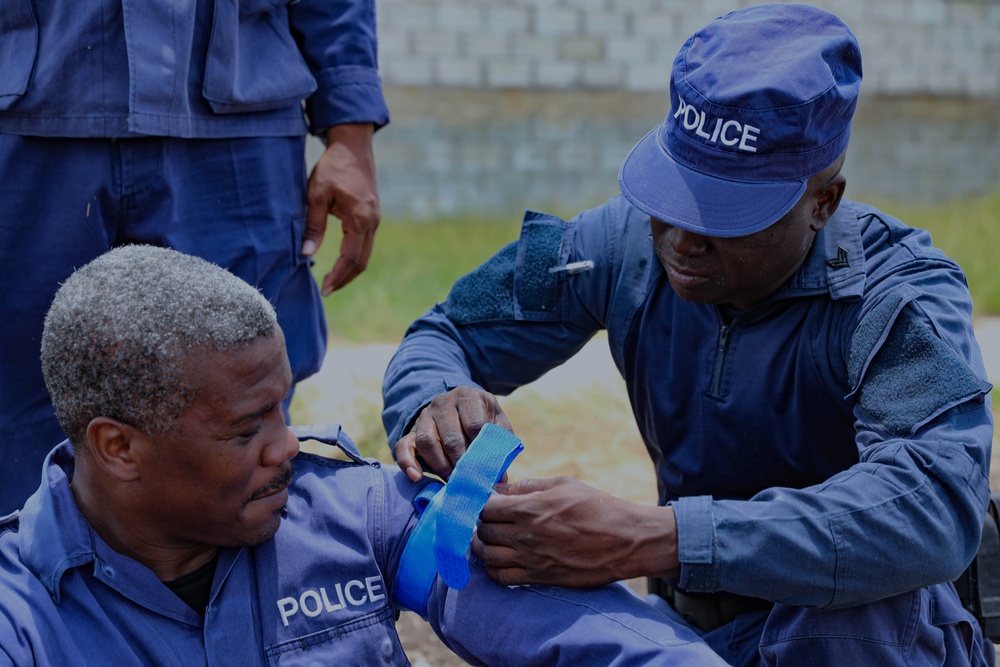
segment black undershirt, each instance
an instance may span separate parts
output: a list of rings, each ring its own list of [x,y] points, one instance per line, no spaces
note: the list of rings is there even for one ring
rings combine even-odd
[[[730,324],[742,311],[725,304],[718,304],[717,307],[719,313],[726,325]]]
[[[216,556],[204,565],[190,573],[172,581],[163,583],[202,617],[209,602],[213,579],[218,557]]]

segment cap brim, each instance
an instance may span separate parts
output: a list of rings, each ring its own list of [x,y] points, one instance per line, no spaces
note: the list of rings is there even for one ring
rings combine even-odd
[[[654,218],[696,233],[716,237],[733,237],[749,235],[768,227],[788,212],[805,191],[807,180],[758,183],[717,178],[679,164],[659,144],[658,135],[661,125],[646,135],[629,153],[619,170],[619,185],[622,193],[635,207]]]

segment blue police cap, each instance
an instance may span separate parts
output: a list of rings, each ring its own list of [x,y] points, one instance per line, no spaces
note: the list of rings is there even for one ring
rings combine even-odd
[[[808,178],[832,164],[847,147],[862,76],[860,48],[854,35],[839,18],[818,8],[794,4],[770,4],[734,11],[715,20],[685,41],[674,61],[670,81],[670,110],[663,123],[647,134],[632,150],[619,170],[619,185],[624,196],[638,209],[669,224],[709,236],[726,237],[744,236],[764,229],[786,214],[804,193]]]

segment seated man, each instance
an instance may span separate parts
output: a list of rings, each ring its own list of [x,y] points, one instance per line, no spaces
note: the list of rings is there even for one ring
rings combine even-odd
[[[853,33],[836,16],[803,4],[753,6],[719,18],[685,42],[674,62],[666,120],[637,144],[620,169],[621,196],[566,222],[537,212],[526,215],[520,238],[455,285],[447,299],[413,324],[386,372],[384,421],[399,464],[415,480],[425,465],[445,476],[484,422],[507,423],[493,394],[506,394],[573,356],[595,332],[604,329],[658,477],[659,507],[618,500],[573,480],[524,480],[488,500],[473,547],[497,582],[588,585],[641,576],[728,661],[740,665],[992,665],[993,651],[950,583],[967,567],[978,548],[989,491],[988,476],[993,428],[985,370],[973,331],[970,294],[960,268],[931,244],[930,236],[866,205],[842,200],[846,179],[841,172],[861,81],[861,54]]]
[[[282,333],[271,305],[255,289],[217,266],[172,250],[131,245],[108,252],[74,273],[59,290],[46,318],[41,350],[45,379],[67,440],[51,451],[42,472],[42,484],[21,511],[0,521],[0,665],[107,665],[408,664],[395,631],[397,568],[418,517],[412,500],[424,487],[359,456],[349,439],[333,430],[333,440],[352,460],[335,460],[299,453],[299,441],[285,423],[281,404],[292,379]],[[434,582],[425,614],[443,641],[468,662],[493,665],[724,665],[691,631],[678,626],[622,586],[580,591],[496,585],[474,564],[470,583],[459,591]]]

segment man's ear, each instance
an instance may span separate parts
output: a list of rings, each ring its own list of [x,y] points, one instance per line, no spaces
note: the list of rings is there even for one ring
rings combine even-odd
[[[115,419],[106,417],[95,417],[88,425],[86,432],[87,443],[91,456],[99,467],[113,477],[122,481],[133,481],[139,477],[138,443],[145,436],[142,432],[129,425]]]
[[[838,208],[846,188],[846,179],[843,174],[839,173],[823,186],[816,195],[813,204],[811,229],[816,232],[822,229]]]

